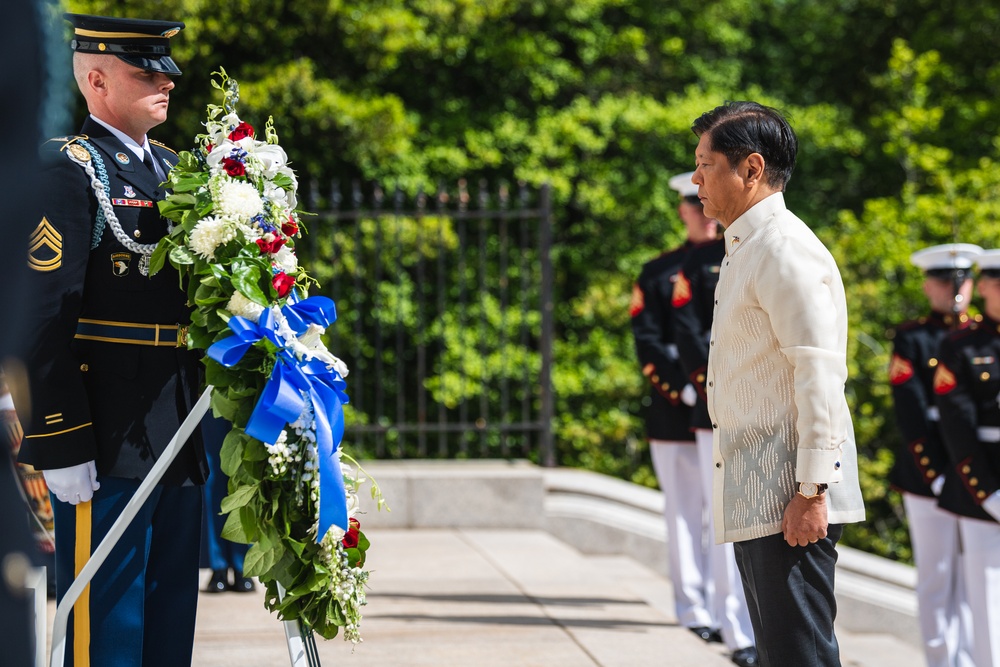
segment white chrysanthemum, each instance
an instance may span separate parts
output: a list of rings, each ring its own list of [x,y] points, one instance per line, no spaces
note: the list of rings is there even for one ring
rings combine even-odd
[[[217,203],[218,209],[223,216],[230,216],[237,219],[248,220],[263,212],[263,202],[255,186],[246,182],[227,179],[220,184]]]
[[[214,259],[214,252],[218,247],[235,239],[237,235],[237,230],[230,226],[227,221],[217,216],[210,216],[199,221],[192,230],[189,241],[189,248],[199,256],[210,261]]]
[[[282,246],[277,253],[272,256],[272,259],[284,273],[291,275],[295,274],[298,270],[297,258],[293,251],[286,246]]]
[[[240,291],[235,291],[227,304],[226,308],[231,314],[243,317],[254,322],[258,322],[261,315],[265,308],[254,302],[245,296]]]

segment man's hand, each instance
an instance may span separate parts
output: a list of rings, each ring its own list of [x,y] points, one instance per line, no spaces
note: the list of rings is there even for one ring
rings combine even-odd
[[[782,522],[782,529],[785,540],[791,546],[805,546],[826,537],[828,525],[827,510],[824,493],[811,498],[806,498],[796,492],[786,507]]]
[[[61,501],[74,505],[92,500],[93,492],[100,488],[100,484],[96,480],[96,465],[94,460],[86,463],[59,469],[43,470],[43,476],[50,491]]]

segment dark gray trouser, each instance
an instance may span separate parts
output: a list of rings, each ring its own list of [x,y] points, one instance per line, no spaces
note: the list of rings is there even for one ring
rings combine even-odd
[[[834,633],[836,602],[834,591],[835,566],[837,559],[836,545],[843,533],[843,525],[829,525],[827,537],[806,547],[790,547],[780,534],[734,543],[735,555],[745,591],[761,667],[837,667],[841,665],[838,643]]]

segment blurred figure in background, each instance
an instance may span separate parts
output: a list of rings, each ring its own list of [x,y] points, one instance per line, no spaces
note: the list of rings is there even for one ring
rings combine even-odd
[[[222,472],[220,455],[224,439],[231,429],[231,423],[210,413],[203,419],[201,427],[209,469],[209,474],[204,488],[204,509],[202,552],[202,566],[212,568],[212,575],[204,592],[215,593],[227,591],[250,592],[256,589],[253,580],[243,576],[244,557],[249,546],[224,539],[221,534],[227,517],[221,514],[221,501],[228,493],[228,477]]]
[[[674,592],[675,612],[679,624],[688,628],[704,641],[721,642],[718,623],[709,607],[708,532],[705,497],[699,470],[698,454],[691,429],[691,406],[696,402],[696,390],[689,384],[679,360],[674,334],[672,295],[679,270],[689,250],[716,237],[715,224],[706,225],[688,173],[671,178],[669,184],[682,195],[677,213],[687,229],[687,240],[680,246],[664,253],[645,264],[633,289],[631,308],[631,326],[642,373],[650,383],[650,392],[644,415],[652,462],[664,500],[669,570]]]
[[[967,328],[952,333],[943,341],[933,383],[935,396],[940,413],[940,428],[955,475],[948,475],[941,497],[942,506],[960,515],[959,529],[964,558],[965,591],[972,619],[972,658],[976,667],[1000,667],[1000,403],[1000,261],[1000,250],[987,250],[975,259],[981,273],[976,287],[984,302],[984,316]],[[961,493],[952,496],[947,488],[953,484]]]
[[[889,368],[896,418],[902,437],[890,476],[891,485],[902,494],[917,571],[917,593],[920,628],[928,667],[973,667],[971,655],[971,617],[964,590],[962,553],[959,536],[959,516],[938,505],[947,479],[955,474],[939,431],[939,413],[934,401],[933,383],[941,341],[952,331],[968,328],[970,320],[966,313],[972,294],[972,264],[983,249],[972,244],[946,244],[923,249],[911,255],[911,262],[925,273],[923,288],[930,307],[929,315],[900,325],[893,336],[893,353]],[[965,493],[955,478],[942,504],[947,506],[954,493]]]

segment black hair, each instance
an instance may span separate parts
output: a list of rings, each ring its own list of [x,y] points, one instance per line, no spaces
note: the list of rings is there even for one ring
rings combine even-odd
[[[797,139],[793,130],[780,112],[752,101],[731,101],[703,114],[693,122],[692,129],[697,136],[709,135],[711,151],[724,154],[733,169],[751,153],[758,153],[764,158],[765,166],[763,178],[771,187],[784,191],[794,169],[797,150]]]

